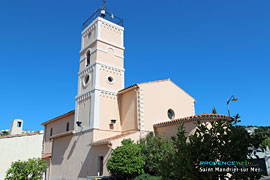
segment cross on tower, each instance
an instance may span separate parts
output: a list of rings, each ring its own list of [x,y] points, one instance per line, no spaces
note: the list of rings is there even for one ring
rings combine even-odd
[[[103,4],[103,8],[101,9],[107,9],[105,8],[106,0],[102,0]]]

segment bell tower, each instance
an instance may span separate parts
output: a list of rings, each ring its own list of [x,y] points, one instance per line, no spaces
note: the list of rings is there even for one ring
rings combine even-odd
[[[83,29],[81,35],[80,66],[78,76],[78,92],[76,97],[75,118],[75,130],[102,129],[110,130],[109,125],[112,119],[120,122],[118,113],[117,94],[118,91],[124,88],[124,33],[123,20],[115,16],[111,13],[103,6],[103,8],[99,9],[89,18],[83,23]]]

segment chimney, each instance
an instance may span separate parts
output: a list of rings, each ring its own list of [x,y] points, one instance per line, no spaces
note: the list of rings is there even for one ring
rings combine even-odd
[[[18,134],[22,134],[23,122],[24,121],[20,119],[16,119],[14,120],[13,120],[11,125],[10,132],[9,134],[11,135]]]

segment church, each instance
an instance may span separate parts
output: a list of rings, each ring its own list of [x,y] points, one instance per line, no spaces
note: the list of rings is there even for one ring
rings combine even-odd
[[[46,179],[54,180],[61,179],[84,179],[88,176],[109,175],[106,165],[111,153],[116,147],[121,145],[121,140],[130,138],[136,142],[141,138],[146,136],[150,132],[154,132],[159,135],[163,135],[168,138],[176,133],[177,128],[180,123],[184,123],[188,133],[192,133],[195,128],[194,121],[200,120],[204,121],[213,120],[221,116],[228,117],[221,115],[205,114],[195,115],[195,99],[174,83],[169,79],[147,82],[133,85],[129,87],[125,87],[124,48],[124,33],[123,20],[115,16],[104,8],[97,10],[83,25],[83,29],[81,33],[81,46],[79,63],[78,82],[78,91],[75,100],[75,110],[71,111],[47,121],[43,123],[44,129],[43,159],[47,160],[48,164],[48,168],[46,172]]]

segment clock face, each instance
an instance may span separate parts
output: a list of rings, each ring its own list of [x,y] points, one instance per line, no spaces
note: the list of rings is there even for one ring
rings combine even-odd
[[[83,78],[83,82],[82,83],[83,87],[87,87],[89,85],[90,79],[90,74],[86,74]]]

